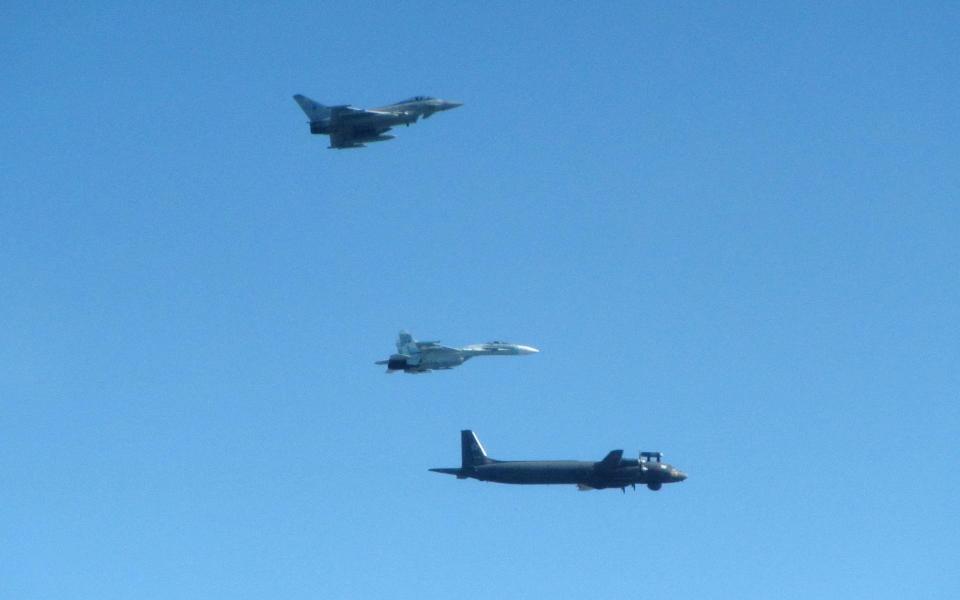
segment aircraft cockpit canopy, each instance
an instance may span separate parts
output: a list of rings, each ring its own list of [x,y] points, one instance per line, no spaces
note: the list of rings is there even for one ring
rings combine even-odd
[[[639,454],[640,458],[640,462],[655,462],[659,463],[662,462],[662,452],[655,452],[641,451]]]
[[[401,101],[397,104],[402,104],[407,103],[424,101],[433,99],[433,97],[425,96],[414,96],[416,97],[409,98]]]

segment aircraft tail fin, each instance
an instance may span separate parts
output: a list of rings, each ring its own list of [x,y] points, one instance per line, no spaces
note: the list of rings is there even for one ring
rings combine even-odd
[[[309,118],[311,122],[322,120],[330,116],[330,108],[314,101],[307,97],[299,94],[293,96],[294,99]]]
[[[599,466],[604,469],[614,469],[620,465],[623,453],[623,450],[613,450],[608,453],[604,459],[600,461]]]
[[[419,351],[417,344],[412,335],[406,331],[400,331],[397,339],[396,346],[399,354],[413,354]]]
[[[461,435],[462,465],[462,470],[469,470],[474,467],[494,462],[488,457],[484,448],[475,433],[470,430],[462,430]]]

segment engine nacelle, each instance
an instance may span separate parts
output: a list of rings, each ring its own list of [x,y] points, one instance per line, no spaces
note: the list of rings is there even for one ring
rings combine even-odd
[[[389,358],[387,365],[388,370],[405,370],[408,366],[408,361],[406,356],[398,355],[394,355]]]

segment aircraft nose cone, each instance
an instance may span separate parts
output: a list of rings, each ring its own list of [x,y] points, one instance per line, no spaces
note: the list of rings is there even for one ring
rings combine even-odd
[[[677,481],[683,481],[687,479],[687,475],[683,472],[682,471],[678,471],[676,477]]]
[[[534,354],[539,353],[539,350],[533,347],[521,345],[517,347],[520,354]]]
[[[444,101],[442,105],[442,110],[447,110],[459,107],[464,104],[460,102],[450,101]]]

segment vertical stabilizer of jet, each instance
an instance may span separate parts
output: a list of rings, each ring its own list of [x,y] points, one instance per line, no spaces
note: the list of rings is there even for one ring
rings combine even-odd
[[[478,466],[491,463],[484,448],[475,433],[470,430],[464,430],[461,432],[462,466],[463,471],[468,471]]]
[[[312,122],[320,121],[329,117],[331,112],[330,108],[318,103],[307,97],[296,93],[293,98]]]

